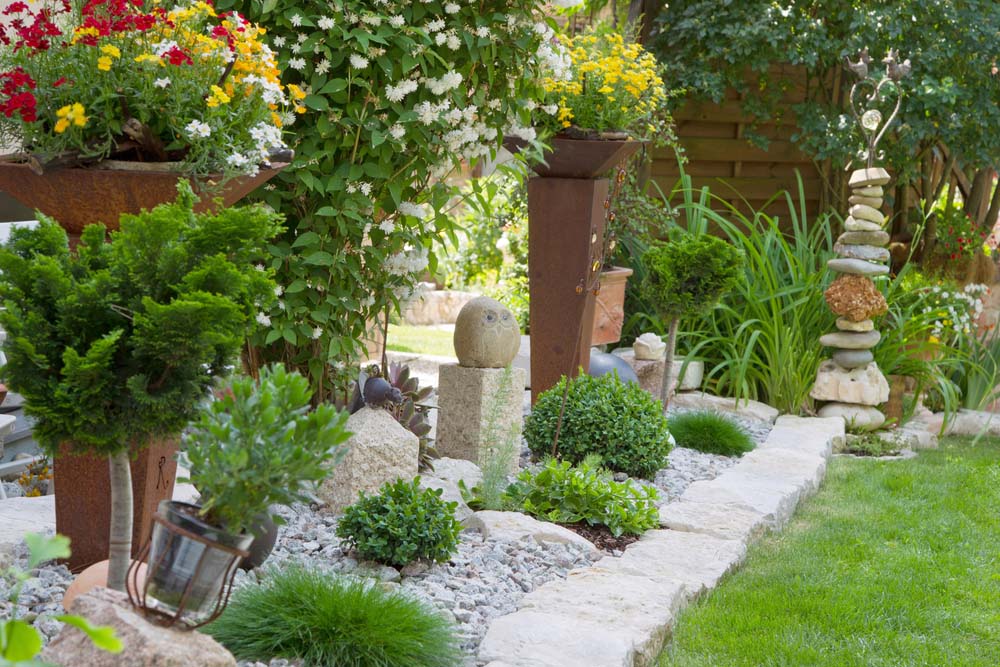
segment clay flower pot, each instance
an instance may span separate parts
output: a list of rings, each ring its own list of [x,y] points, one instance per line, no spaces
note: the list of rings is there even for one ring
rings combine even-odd
[[[596,296],[591,345],[598,345],[614,343],[620,340],[625,314],[624,309],[625,295],[628,278],[633,274],[633,270],[625,267],[611,267],[602,271],[600,280],[601,288]]]

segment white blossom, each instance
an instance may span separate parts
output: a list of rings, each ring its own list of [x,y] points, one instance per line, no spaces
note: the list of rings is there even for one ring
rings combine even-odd
[[[410,217],[414,217],[422,220],[426,217],[426,213],[423,207],[412,202],[404,201],[397,206],[397,211],[402,215]]]
[[[286,37],[279,35],[273,38],[272,42],[276,48],[282,48],[286,42]]]
[[[314,67],[315,73],[323,75],[329,71],[331,64],[329,60],[325,57]]]
[[[154,86],[161,88],[166,88],[171,84],[171,80],[166,77],[161,78],[157,78],[154,82]]]
[[[356,69],[363,69],[367,68],[369,64],[369,60],[357,54],[351,54],[349,59],[351,66]]]
[[[304,70],[306,65],[306,61],[300,57],[289,59],[289,66],[299,71]]]
[[[332,17],[324,16],[319,18],[317,22],[318,27],[323,30],[328,30],[332,29],[335,25],[335,21]]]
[[[292,25],[299,28],[302,24],[302,17],[298,14],[294,14],[289,19]]]
[[[269,316],[263,312],[259,312],[256,316],[256,320],[260,325],[265,326],[271,326],[271,320]]]
[[[322,327],[318,326],[316,327],[315,327],[312,333],[312,337],[314,340],[319,338],[323,335],[323,331]]]
[[[454,14],[458,13],[461,9],[459,5],[453,2],[450,2],[444,5],[444,10],[446,14]]]
[[[196,120],[192,120],[185,128],[186,132],[191,139],[207,138],[211,135],[212,131],[210,126],[203,122]]]
[[[387,20],[392,27],[399,28],[405,25],[405,18],[401,15],[393,15]]]
[[[391,220],[387,219],[379,223],[379,228],[387,235],[392,234],[395,229],[395,224]]]
[[[406,133],[405,127],[398,123],[390,127],[389,132],[392,137],[397,140],[401,139]]]

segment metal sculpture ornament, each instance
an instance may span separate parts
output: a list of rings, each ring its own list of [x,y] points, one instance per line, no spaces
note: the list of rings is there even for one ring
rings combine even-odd
[[[869,67],[872,61],[867,48],[860,52],[857,62],[853,62],[845,56],[846,67],[860,79],[851,88],[849,98],[851,110],[866,141],[867,148],[860,157],[864,159],[868,168],[873,167],[876,158],[884,157],[876,151],[879,144],[886,132],[898,115],[901,107],[903,92],[899,82],[910,74],[912,64],[908,58],[900,63],[897,51],[891,48],[882,62],[886,65],[884,73],[873,73]],[[895,101],[892,110],[886,119],[876,106]]]

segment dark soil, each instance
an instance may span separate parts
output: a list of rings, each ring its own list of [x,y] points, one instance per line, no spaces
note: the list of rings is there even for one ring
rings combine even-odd
[[[619,537],[613,536],[608,528],[602,525],[592,526],[585,523],[578,523],[576,524],[559,524],[578,534],[594,544],[597,548],[609,553],[615,550],[623,550],[630,544],[638,540],[640,536],[628,534],[624,534]]]

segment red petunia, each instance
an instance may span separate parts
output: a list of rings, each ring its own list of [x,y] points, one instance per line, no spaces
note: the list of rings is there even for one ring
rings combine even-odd
[[[190,56],[177,46],[175,45],[165,52],[161,57],[166,58],[171,65],[180,66],[178,65],[190,65],[194,63]]]
[[[8,16],[15,13],[21,13],[28,12],[29,8],[27,4],[23,2],[18,1],[11,4],[3,11],[3,15],[7,15]]]
[[[68,79],[65,77],[61,77],[54,82],[53,82],[52,86],[55,87],[59,87],[64,84],[68,82]]]

